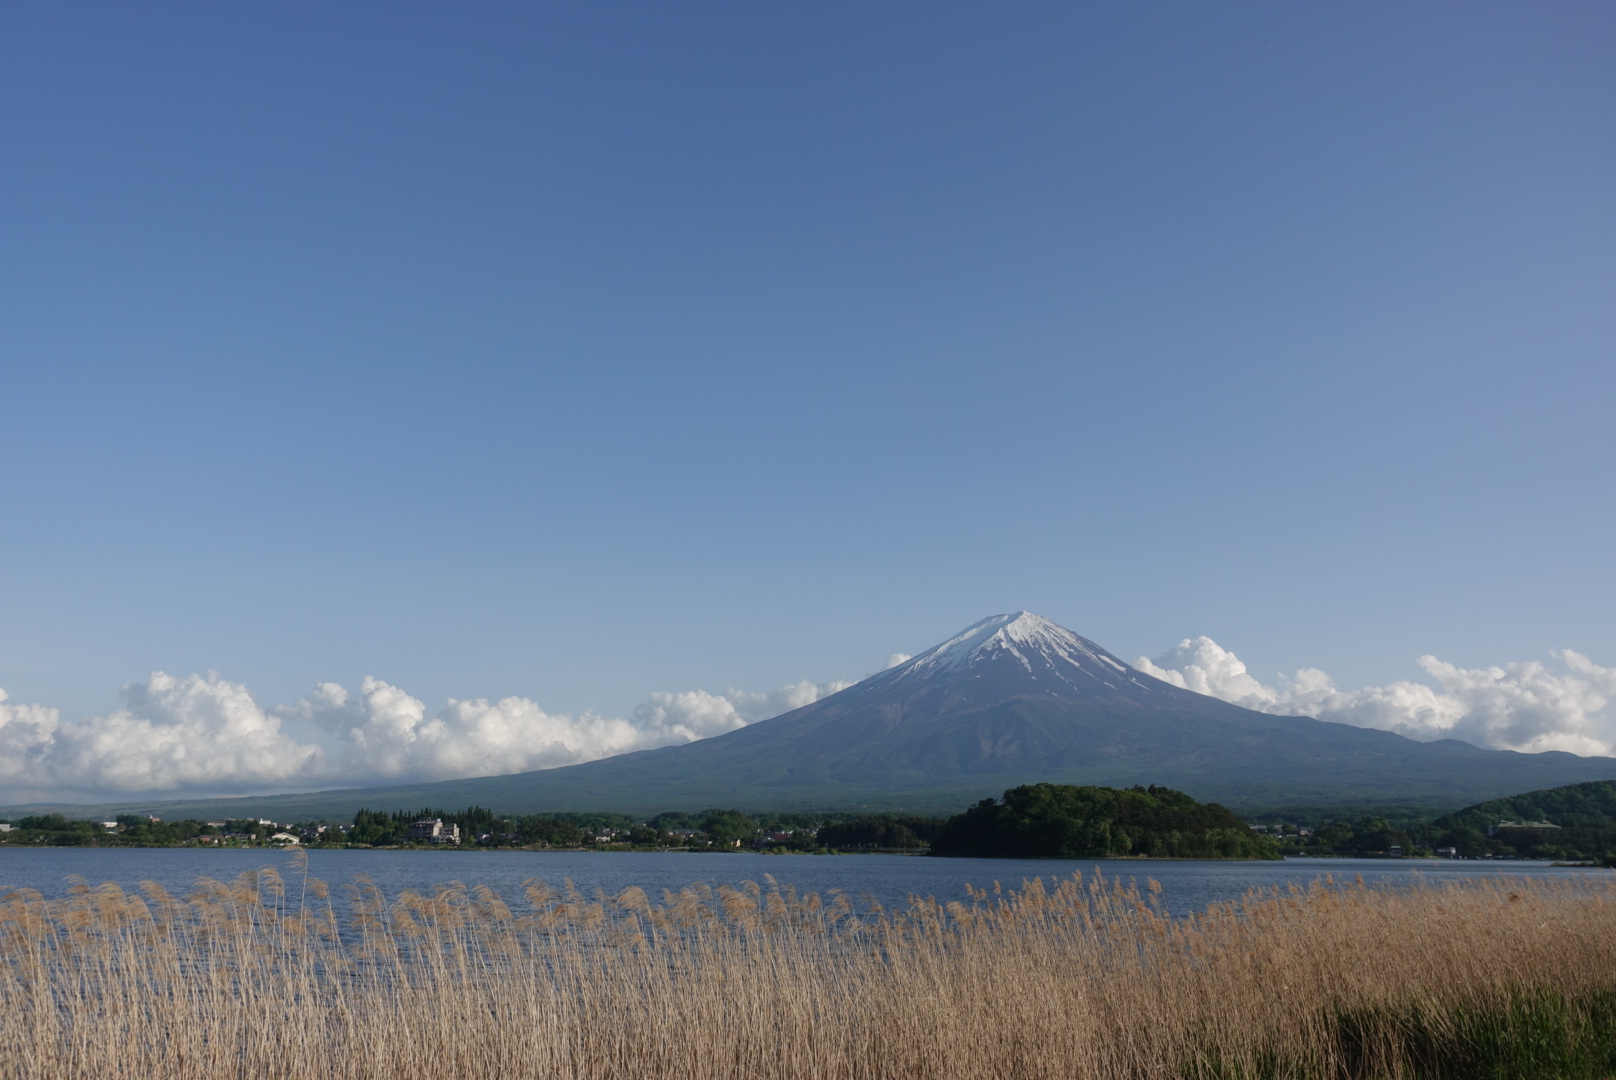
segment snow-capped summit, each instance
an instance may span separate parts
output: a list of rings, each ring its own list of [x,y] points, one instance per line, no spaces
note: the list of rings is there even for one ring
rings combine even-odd
[[[964,667],[1003,653],[1013,656],[1025,667],[1030,669],[1035,658],[1047,661],[1060,660],[1098,672],[1106,670],[1127,671],[1127,667],[1093,643],[1042,616],[1024,610],[1011,614],[994,615],[975,624],[953,637],[899,666],[908,676]]]
[[[894,690],[905,684],[945,682],[955,684],[958,691],[978,696],[984,682],[997,692],[1003,690],[1010,679],[1023,684],[1023,692],[1067,696],[1074,691],[1091,693],[1104,687],[1112,692],[1153,693],[1158,681],[1142,675],[1092,641],[1028,610],[985,618],[942,643],[867,681]]]

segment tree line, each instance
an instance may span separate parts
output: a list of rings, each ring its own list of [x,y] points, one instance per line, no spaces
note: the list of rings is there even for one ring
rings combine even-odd
[[[493,848],[651,848],[700,850],[863,851],[924,851],[943,819],[908,815],[753,813],[717,808],[693,812],[665,812],[644,820],[620,812],[505,815],[477,805],[458,810],[427,807],[411,811],[361,808],[347,825],[330,825],[322,822],[274,823],[255,819],[163,821],[145,814],[121,814],[111,823],[69,818],[59,813],[27,816],[8,823],[10,831],[0,831],[0,844],[62,846],[183,846],[271,844],[276,836],[293,837],[303,846],[392,847],[412,845],[411,824],[439,819],[446,826],[458,826],[459,846]]]
[[[1364,856],[1454,854],[1461,857],[1523,858],[1616,864],[1616,781],[1601,781],[1517,795],[1440,815],[1391,806],[1354,814],[1324,809],[1259,814],[1255,831],[1228,809],[1157,785],[1124,789],[1048,784],[1024,785],[948,818],[910,814],[743,812],[734,808],[665,812],[646,819],[618,813],[501,814],[486,808],[358,811],[348,825],[315,822],[276,824],[254,819],[161,821],[144,814],[120,814],[111,824],[68,818],[59,813],[21,817],[0,833],[0,844],[124,846],[263,845],[285,831],[307,846],[386,847],[410,845],[410,823],[434,818],[459,827],[460,847],[515,848],[734,850],[817,852],[930,852],[938,855],[1083,858],[1123,857],[1272,858],[1279,855]]]

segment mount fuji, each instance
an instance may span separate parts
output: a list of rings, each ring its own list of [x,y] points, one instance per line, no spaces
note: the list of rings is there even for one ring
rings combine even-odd
[[[1592,780],[1616,779],[1616,758],[1485,750],[1460,741],[1417,742],[1392,733],[1311,719],[1259,713],[1166,683],[1133,668],[1091,640],[1026,611],[986,618],[918,656],[804,707],[710,739],[550,770],[398,787],[231,801],[282,816],[350,813],[360,805],[396,807],[484,805],[506,812],[609,810],[640,812],[720,806],[747,809],[898,809],[948,812],[1017,784],[1041,781],[1104,785],[1163,784],[1234,806],[1401,804],[1454,807],[1514,793]]]

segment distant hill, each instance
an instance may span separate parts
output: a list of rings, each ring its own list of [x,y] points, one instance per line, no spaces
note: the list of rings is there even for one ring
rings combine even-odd
[[[358,807],[485,806],[507,813],[594,809],[643,813],[714,806],[760,809],[897,810],[949,814],[1009,788],[1036,782],[1116,786],[1159,784],[1235,807],[1396,803],[1439,810],[1522,791],[1592,780],[1616,780],[1616,759],[1484,750],[1456,740],[1419,743],[1391,733],[1305,718],[1267,715],[1177,687],[1139,672],[1093,642],[1034,614],[1022,612],[985,619],[925,653],[801,709],[710,739],[545,771],[406,786],[234,800],[121,803],[92,810],[147,808],[168,816],[349,817]]]
[[[1616,781],[1599,781],[1530,792],[1480,803],[1437,819],[1432,826],[1443,831],[1440,843],[1458,847],[1462,852],[1483,851],[1537,858],[1603,861],[1616,855]],[[1539,823],[1548,823],[1556,828],[1541,828]]]
[[[1483,802],[1438,819],[1438,824],[1451,825],[1456,824],[1493,825],[1503,820],[1530,821],[1546,820],[1564,827],[1587,826],[1616,826],[1616,780],[1590,782],[1530,792]]]

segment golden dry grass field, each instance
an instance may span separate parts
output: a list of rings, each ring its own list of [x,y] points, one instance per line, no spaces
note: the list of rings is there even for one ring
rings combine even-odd
[[[261,1080],[486,1080],[490,1078],[880,1080],[1185,1077],[1608,1076],[1615,1052],[1616,888],[1608,878],[1542,881],[1496,878],[1384,891],[1348,882],[1259,895],[1182,918],[1162,910],[1154,892],[1081,877],[976,892],[968,905],[915,900],[903,911],[881,911],[844,896],[799,895],[787,886],[694,887],[653,901],[638,889],[595,899],[533,883],[519,905],[474,887],[386,898],[363,882],[336,893],[296,869],[284,876],[268,869],[228,884],[203,880],[189,897],[81,885],[60,901],[18,889],[0,899],[0,1076],[20,1080]]]

